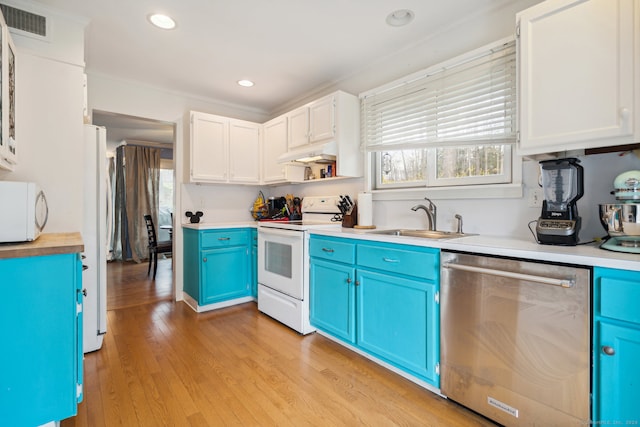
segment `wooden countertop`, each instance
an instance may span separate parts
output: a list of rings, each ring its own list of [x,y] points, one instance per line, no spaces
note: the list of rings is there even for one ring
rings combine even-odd
[[[81,234],[78,232],[71,232],[69,233],[47,233],[40,235],[36,241],[16,243],[0,243],[0,259],[7,258],[15,258],[61,254],[78,253],[84,251],[84,246]]]

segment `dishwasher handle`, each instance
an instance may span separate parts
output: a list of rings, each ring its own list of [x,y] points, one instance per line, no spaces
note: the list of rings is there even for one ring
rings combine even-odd
[[[443,263],[442,267],[451,269],[491,275],[521,280],[531,281],[566,288],[572,288],[575,284],[575,279],[559,279],[513,272],[466,265],[462,264],[449,263]]]

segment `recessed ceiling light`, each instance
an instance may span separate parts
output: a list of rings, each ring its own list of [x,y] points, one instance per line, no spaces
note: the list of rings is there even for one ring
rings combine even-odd
[[[408,9],[401,9],[393,12],[388,15],[386,19],[387,24],[391,26],[398,27],[403,26],[409,24],[413,20],[415,15],[414,12]]]
[[[166,15],[162,14],[151,14],[148,18],[151,23],[157,27],[163,29],[175,29],[176,25],[175,21],[170,17]]]
[[[237,84],[244,87],[252,87],[254,84],[255,83],[249,80],[244,79],[238,81]]]

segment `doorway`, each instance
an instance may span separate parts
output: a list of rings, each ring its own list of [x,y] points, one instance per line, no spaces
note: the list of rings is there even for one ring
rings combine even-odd
[[[104,111],[94,110],[92,114],[92,124],[106,128],[107,142],[107,154],[112,156],[115,170],[115,153],[121,146],[151,147],[160,153],[158,192],[158,208],[155,214],[157,220],[156,227],[157,237],[159,241],[172,239],[173,215],[175,208],[175,167],[174,152],[176,136],[176,124],[174,123]],[[144,258],[137,262],[132,260],[131,252],[115,246],[117,242],[108,238],[110,244],[107,268],[107,311],[134,305],[144,304],[166,299],[172,299],[174,291],[172,263],[171,256],[159,256],[156,279],[153,281],[153,271],[147,275],[148,265],[146,246],[144,246]],[[113,214],[110,219],[112,231],[115,225]],[[111,189],[115,189],[115,182]]]

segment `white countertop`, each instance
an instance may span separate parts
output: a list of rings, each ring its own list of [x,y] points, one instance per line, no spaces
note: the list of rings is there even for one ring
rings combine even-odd
[[[414,245],[500,256],[579,265],[605,267],[629,270],[640,271],[640,254],[633,254],[609,251],[599,248],[599,242],[586,245],[570,246],[541,245],[533,241],[533,237],[529,240],[499,236],[477,235],[471,235],[459,238],[447,239],[430,239],[404,236],[400,237],[381,234],[371,234],[371,231],[379,231],[385,229],[367,230],[348,228],[312,228],[308,231],[312,234],[329,236]],[[183,223],[181,227],[199,230],[233,228],[257,228],[257,221],[239,221],[233,222]]]
[[[631,254],[611,251],[600,249],[598,242],[586,245],[568,246],[542,245],[530,240],[496,236],[474,235],[451,239],[428,239],[416,237],[403,237],[375,234],[370,234],[371,230],[361,230],[346,228],[336,230],[320,229],[310,229],[311,234],[350,238],[406,244],[477,253],[527,259],[590,266],[597,266],[629,270],[640,271],[640,254]]]
[[[182,228],[186,228],[198,230],[218,229],[233,228],[257,228],[257,222],[253,221],[239,221],[237,222],[213,222],[191,223],[185,223],[181,224]]]

